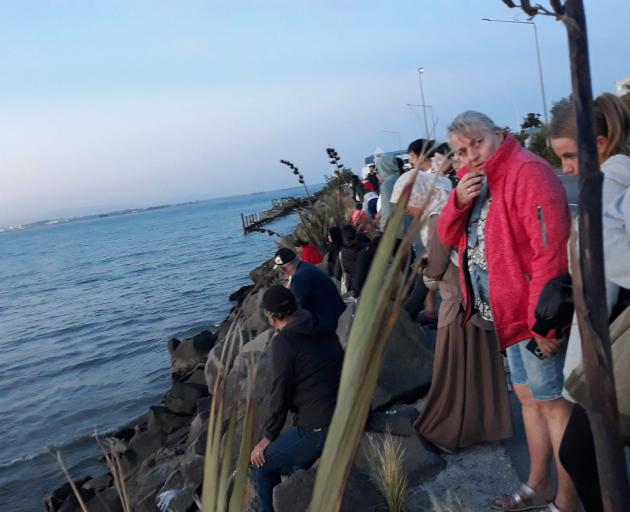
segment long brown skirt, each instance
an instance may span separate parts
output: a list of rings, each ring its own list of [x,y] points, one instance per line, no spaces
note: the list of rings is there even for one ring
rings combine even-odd
[[[511,411],[505,371],[494,331],[481,329],[470,321],[462,328],[463,313],[459,313],[456,318],[447,325],[438,329],[432,382],[423,411],[416,424],[419,434],[429,441],[441,447],[454,451],[482,442],[496,441],[510,437],[512,433]]]

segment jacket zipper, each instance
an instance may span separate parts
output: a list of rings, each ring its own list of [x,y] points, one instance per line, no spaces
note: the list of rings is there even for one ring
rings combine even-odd
[[[541,205],[537,205],[537,209],[538,219],[540,223],[541,229],[542,238],[545,249],[546,248],[548,247],[548,240],[546,227],[544,217],[543,210]]]

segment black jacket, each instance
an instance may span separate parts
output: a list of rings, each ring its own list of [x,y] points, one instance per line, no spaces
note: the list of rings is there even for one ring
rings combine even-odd
[[[357,259],[360,253],[368,247],[368,243],[362,240],[358,240],[353,246],[344,246],[341,248],[339,257],[336,263],[335,274],[336,279],[341,280],[344,271],[348,276],[348,283],[349,291],[352,291],[356,295],[357,291],[354,286]]]
[[[277,333],[271,342],[272,380],[270,409],[265,423],[264,436],[272,441],[280,434],[289,411],[294,412],[293,425],[309,428],[325,427],[329,425],[335,408],[344,353],[336,334],[327,330],[320,329],[313,317],[308,311],[300,309],[292,317],[289,324]]]

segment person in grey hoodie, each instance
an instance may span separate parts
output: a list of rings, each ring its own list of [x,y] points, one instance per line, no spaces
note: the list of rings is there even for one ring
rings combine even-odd
[[[380,200],[381,208],[380,212],[379,229],[384,230],[387,221],[392,212],[392,207],[390,200],[394,185],[400,176],[400,159],[392,155],[384,155],[377,158],[375,163],[380,183]]]
[[[620,99],[610,93],[597,96],[594,106],[595,133],[600,166],[604,177],[602,196],[604,252],[607,303],[609,314],[612,310],[620,295],[620,289],[630,289],[630,191],[630,112]],[[594,446],[589,421],[584,408],[576,403],[564,433],[560,449],[561,462],[571,477],[581,500],[586,510],[596,512],[603,510]],[[553,150],[561,160],[564,174],[579,174],[577,139],[576,114],[573,105],[569,104],[555,114],[550,127],[550,137]],[[565,379],[571,376],[582,360],[581,343],[576,321],[574,317],[566,355],[564,371]],[[566,390],[565,395],[570,401],[575,401]],[[616,388],[620,389],[620,382],[616,382]]]

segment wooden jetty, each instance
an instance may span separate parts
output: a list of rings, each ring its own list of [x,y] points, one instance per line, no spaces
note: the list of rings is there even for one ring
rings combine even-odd
[[[252,232],[276,219],[294,212],[299,208],[309,205],[314,201],[317,195],[302,197],[295,198],[293,197],[286,197],[272,200],[272,208],[270,209],[250,214],[241,213],[242,228],[245,234]]]

